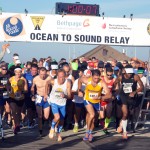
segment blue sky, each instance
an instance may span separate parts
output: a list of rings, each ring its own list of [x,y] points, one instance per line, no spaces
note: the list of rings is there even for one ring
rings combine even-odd
[[[10,49],[12,53],[8,55],[7,53],[3,59],[9,62],[10,62],[12,58],[13,53],[17,52],[20,56],[21,61],[25,62],[25,61],[29,60],[33,57],[39,58],[44,57],[51,56],[57,60],[58,60],[62,57],[69,58],[69,48],[70,50],[70,55],[72,58],[80,55],[97,46],[98,45],[80,45],[70,44],[48,43],[35,43],[17,42],[13,42],[11,43],[10,44]],[[99,4],[100,6],[100,13],[105,12],[105,16],[110,17],[121,17],[125,14],[128,18],[132,12],[133,13],[133,17],[138,18],[149,18],[150,20],[150,10],[149,8],[150,4],[150,0],[96,0],[76,0],[78,1],[70,0],[61,0],[62,3],[63,2],[71,2],[69,3],[79,2],[85,4]],[[34,13],[51,14],[55,12],[55,3],[60,1],[56,0],[0,0],[0,6],[4,12],[9,12],[24,13],[24,9],[26,8],[27,9],[29,13]],[[136,53],[137,57],[143,60],[148,60],[149,53],[150,47],[136,47]],[[133,47],[127,47],[127,54],[131,57],[135,56],[135,48]],[[118,47],[114,47],[119,51],[123,51],[121,50],[125,47],[117,46]],[[0,46],[3,44],[2,42]]]

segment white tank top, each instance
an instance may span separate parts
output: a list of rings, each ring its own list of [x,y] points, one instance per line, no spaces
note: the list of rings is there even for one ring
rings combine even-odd
[[[72,75],[71,74],[66,78],[72,80]]]
[[[61,98],[60,94],[61,95],[63,92],[66,96],[67,94],[67,78],[64,83],[65,84],[59,85],[56,78],[54,81],[54,86],[53,84],[52,90],[50,94],[49,102],[52,103],[62,106],[66,105],[66,103],[67,99],[65,98]]]

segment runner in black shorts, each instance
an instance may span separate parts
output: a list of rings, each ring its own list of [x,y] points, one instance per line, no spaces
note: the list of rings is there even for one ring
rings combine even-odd
[[[34,128],[34,123],[33,121],[34,115],[36,111],[35,102],[34,103],[31,99],[31,88],[33,81],[33,79],[36,75],[37,77],[38,71],[38,66],[35,64],[34,63],[31,67],[30,71],[29,71],[24,74],[24,78],[27,80],[28,88],[28,93],[25,94],[25,104],[27,111],[28,124],[28,128],[30,129]]]
[[[126,132],[127,124],[128,110],[128,106],[131,105],[133,105],[135,101],[135,97],[137,93],[142,91],[143,89],[143,84],[138,75],[135,75],[133,69],[131,65],[128,65],[124,68],[125,72],[125,73],[118,77],[115,82],[115,85],[120,83],[121,85],[119,93],[120,98],[121,102],[121,106],[122,112],[123,113],[122,120],[120,124],[120,125],[117,130],[118,132],[122,132],[122,128],[123,130],[123,139],[127,139],[128,138],[127,135],[127,130]],[[137,83],[139,84],[139,88],[137,90]]]
[[[0,68],[1,68],[0,77],[0,86],[5,87],[1,89],[0,88],[1,98],[2,102],[1,100],[0,104],[2,104],[4,105],[5,103],[5,115],[7,119],[7,123],[10,127],[11,126],[11,122],[10,107],[8,101],[9,99],[8,92],[6,88],[8,83],[9,77],[10,79],[10,74],[9,74],[7,65],[6,64],[2,64]]]

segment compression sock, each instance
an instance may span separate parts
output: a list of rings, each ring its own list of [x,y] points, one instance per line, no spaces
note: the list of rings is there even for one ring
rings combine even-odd
[[[54,129],[56,124],[56,122],[52,121],[51,126],[52,129]]]
[[[63,127],[62,125],[58,125],[57,132],[58,133],[60,133],[62,131]]]
[[[126,131],[127,127],[127,120],[122,120],[122,122],[123,132],[128,132]]]
[[[94,132],[91,130],[89,130],[89,134],[92,134]]]

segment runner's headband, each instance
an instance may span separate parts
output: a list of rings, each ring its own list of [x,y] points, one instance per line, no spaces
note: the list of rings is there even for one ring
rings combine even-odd
[[[22,71],[22,69],[21,68],[18,68],[14,69],[14,71]]]
[[[129,74],[127,73],[131,74],[135,72],[134,71],[133,68],[125,68],[126,73]]]
[[[54,69],[58,69],[58,65],[51,65],[51,69],[54,70]]]

